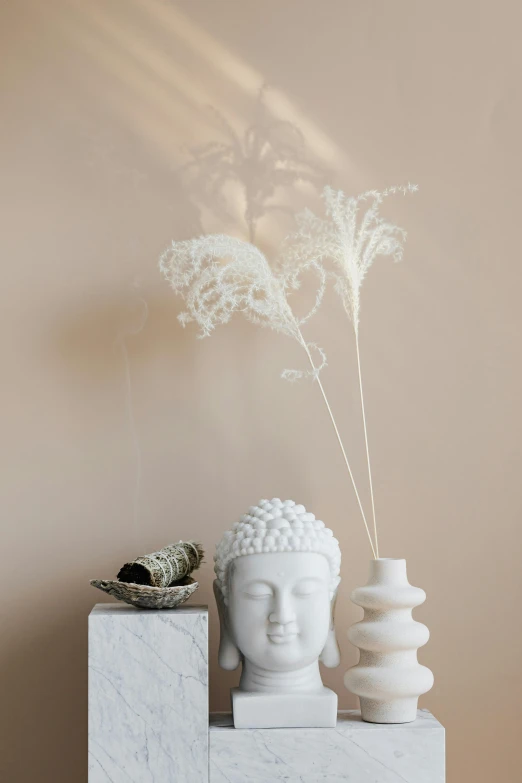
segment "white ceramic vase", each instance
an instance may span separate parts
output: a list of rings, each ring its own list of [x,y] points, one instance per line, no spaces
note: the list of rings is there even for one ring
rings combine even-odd
[[[417,649],[425,644],[429,638],[428,627],[412,619],[412,609],[425,601],[426,595],[424,591],[408,584],[405,559],[381,559],[371,561],[369,582],[365,586],[354,590],[351,595],[352,601],[364,609],[364,618],[349,629],[348,638],[360,651],[360,661],[345,673],[344,682],[347,689],[359,697],[362,719],[374,723],[405,723],[415,721],[417,714],[418,697],[432,688],[434,675],[428,668],[419,664],[417,658]]]

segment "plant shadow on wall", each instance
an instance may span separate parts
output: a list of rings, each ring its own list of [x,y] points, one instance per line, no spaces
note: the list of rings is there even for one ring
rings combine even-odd
[[[215,109],[211,109],[226,138],[188,149],[192,159],[184,168],[188,175],[189,190],[196,201],[216,215],[224,226],[234,220],[231,198],[239,204],[243,203],[243,218],[248,230],[248,238],[251,243],[255,241],[260,221],[263,217],[280,214],[295,215],[295,207],[289,199],[289,191],[296,187],[306,189],[324,186],[328,178],[328,171],[312,158],[307,149],[304,135],[294,122],[274,118],[266,106],[265,97],[268,88],[265,84],[259,91],[256,102],[253,122],[241,133],[237,132],[223,114]]]

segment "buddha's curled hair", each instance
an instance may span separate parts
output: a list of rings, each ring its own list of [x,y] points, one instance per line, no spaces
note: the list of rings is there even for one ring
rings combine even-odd
[[[311,552],[324,555],[328,561],[331,576],[330,587],[330,594],[332,598],[340,582],[341,554],[339,544],[331,529],[300,505],[291,500],[281,501],[278,497],[271,500],[260,500],[257,506],[251,506],[246,514],[226,532],[216,548],[216,553],[214,557],[216,578],[225,603],[228,604],[228,583],[227,574],[229,566],[235,558],[251,554],[279,552]]]

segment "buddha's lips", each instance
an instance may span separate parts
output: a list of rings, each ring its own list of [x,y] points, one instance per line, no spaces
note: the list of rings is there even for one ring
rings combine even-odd
[[[283,644],[289,642],[297,637],[297,632],[289,632],[285,633],[279,633],[267,634],[270,640],[274,643],[279,644]]]

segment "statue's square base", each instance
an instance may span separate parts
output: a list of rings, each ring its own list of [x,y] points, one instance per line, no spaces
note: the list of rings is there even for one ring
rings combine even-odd
[[[335,728],[337,720],[337,709],[338,701],[337,694],[324,686],[320,691],[312,693],[274,694],[255,693],[242,691],[237,688],[231,690],[234,726],[237,729],[296,728]]]

